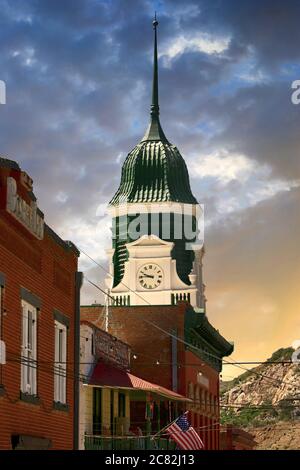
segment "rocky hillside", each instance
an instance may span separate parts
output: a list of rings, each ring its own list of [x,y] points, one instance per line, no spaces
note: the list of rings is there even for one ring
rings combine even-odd
[[[221,391],[221,417],[222,423],[234,424],[252,433],[258,443],[257,449],[300,449],[300,364],[282,363],[291,360],[293,348],[282,348],[275,352],[266,363],[244,373],[230,382],[223,383]]]

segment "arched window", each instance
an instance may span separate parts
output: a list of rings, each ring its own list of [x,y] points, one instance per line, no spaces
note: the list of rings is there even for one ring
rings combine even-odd
[[[200,397],[200,404],[201,410],[205,410],[206,404],[205,400],[206,400],[205,396],[205,392],[202,388],[201,390]]]
[[[198,385],[196,385],[195,390],[195,401],[196,409],[199,410],[200,408],[200,389]]]
[[[194,387],[193,383],[190,382],[188,386],[188,398],[189,398],[194,401]]]
[[[205,409],[208,414],[210,410],[209,409],[209,394],[206,390],[205,393]]]

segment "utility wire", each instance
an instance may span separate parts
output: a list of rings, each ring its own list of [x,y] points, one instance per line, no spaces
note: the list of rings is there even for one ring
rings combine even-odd
[[[259,405],[240,404],[236,405],[218,403],[216,405],[208,400],[193,400],[192,406],[199,406],[203,408],[199,410],[198,409],[198,413],[212,413],[212,409],[235,409],[239,410],[243,409],[250,410],[262,410],[266,411],[269,410],[284,409],[286,410],[299,409],[300,406],[295,404],[284,404],[284,408],[280,405],[265,404]],[[75,380],[75,375],[71,374],[67,371],[63,371],[63,373],[55,372],[55,375],[59,375],[72,380]],[[21,359],[9,359],[9,361],[28,365],[28,359],[21,357]],[[53,375],[54,371],[52,368],[47,368],[43,367],[40,371]],[[81,374],[76,378],[83,383],[86,383],[86,376],[83,374]],[[40,367],[38,364],[34,364],[30,363],[29,367],[37,368]],[[15,402],[19,401],[19,397],[13,401]],[[216,416],[215,412],[213,416]]]
[[[284,384],[289,386],[294,385],[290,383],[264,374],[260,373],[254,369],[250,369],[241,366],[239,362],[227,361],[223,359],[223,365],[231,365],[237,367],[250,373],[255,374],[261,377],[274,382],[278,383],[278,386]],[[154,323],[148,320],[144,319],[139,319],[144,321],[153,326],[161,331],[165,334],[173,337],[179,341],[189,345],[186,341],[182,339],[178,336],[166,331]],[[204,353],[219,359],[217,356],[202,350],[190,344],[190,347]],[[103,293],[106,293],[101,288],[94,283],[92,281],[88,280],[95,288],[99,290]],[[190,364],[188,365],[184,364],[178,364],[179,367],[184,367],[193,366],[198,368],[200,366],[197,364],[194,365]],[[21,315],[23,317],[28,318],[28,316],[22,312]],[[157,365],[164,365],[164,361],[158,361],[160,363]],[[261,364],[267,364],[270,362],[266,361]],[[285,363],[294,364],[291,362],[285,361]],[[80,336],[84,339],[89,339],[86,337]],[[59,362],[57,364],[63,364],[65,363]],[[50,363],[55,363],[54,361],[50,361]],[[157,362],[157,358],[156,359],[152,358]],[[144,354],[142,353],[135,353],[138,354]],[[153,364],[149,364],[150,367]]]
[[[159,330],[169,336],[174,338],[193,349],[199,351],[216,359],[220,361],[219,357],[211,353],[202,350],[176,335],[163,329],[156,324],[144,318],[139,319],[145,322]],[[289,383],[284,381],[280,381],[275,378],[258,372],[253,369],[249,369],[233,362],[223,359],[223,363],[225,363],[228,365],[232,365],[248,372],[255,374],[273,382],[278,382],[281,384],[292,385]],[[79,250],[110,276],[113,277],[106,268],[99,263],[84,251],[79,248]],[[120,282],[129,290],[137,295],[145,302],[151,306],[153,305],[142,296],[133,290],[122,281]],[[95,284],[93,283],[94,287],[98,289],[103,293],[104,291]]]

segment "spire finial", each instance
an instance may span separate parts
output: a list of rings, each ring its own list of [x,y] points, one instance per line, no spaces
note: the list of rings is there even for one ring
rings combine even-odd
[[[158,85],[158,63],[157,40],[157,28],[158,24],[156,13],[152,22],[154,31],[154,49],[153,72],[152,99],[151,108],[151,121],[149,126],[142,140],[143,141],[149,140],[154,141],[159,141],[168,142],[161,127],[159,120],[159,108]]]
[[[158,85],[158,74],[157,41],[157,29],[158,23],[155,11],[155,16],[153,21],[154,37],[154,51],[153,72],[153,80],[152,97],[151,112],[151,116],[158,116],[159,114]]]

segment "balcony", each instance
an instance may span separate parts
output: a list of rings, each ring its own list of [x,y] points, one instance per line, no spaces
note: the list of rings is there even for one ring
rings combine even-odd
[[[118,437],[86,435],[85,438],[85,450],[175,450],[176,446],[175,442],[171,440],[164,438],[156,438],[152,441],[150,436],[134,436]]]

